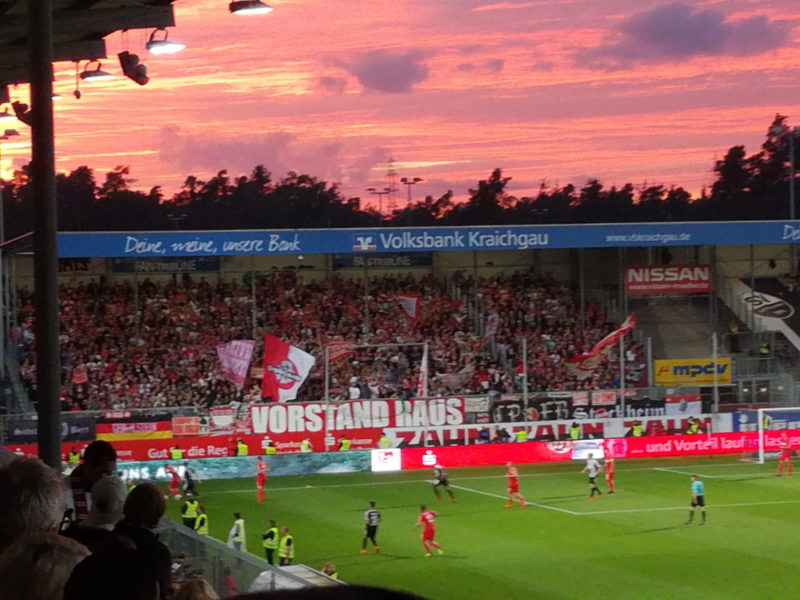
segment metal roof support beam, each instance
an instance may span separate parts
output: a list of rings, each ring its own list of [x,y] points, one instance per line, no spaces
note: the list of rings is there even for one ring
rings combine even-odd
[[[34,204],[34,271],[36,326],[36,358],[38,367],[36,371],[38,424],[38,449],[40,458],[51,467],[61,469],[60,383],[61,370],[60,359],[57,269],[57,216],[53,109],[52,98],[53,21],[52,0],[28,0],[28,27],[32,128],[32,158],[31,181]]]

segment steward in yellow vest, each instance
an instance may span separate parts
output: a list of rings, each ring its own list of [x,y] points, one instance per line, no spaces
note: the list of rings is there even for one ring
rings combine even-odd
[[[200,535],[207,536],[209,535],[208,522],[208,516],[204,512],[202,505],[197,508],[198,515],[195,522],[195,531]]]
[[[281,530],[281,538],[279,544],[278,555],[281,566],[290,565],[295,556],[295,548],[293,542],[293,538],[289,532],[288,527],[283,527]]]
[[[274,563],[274,555],[275,551],[279,546],[279,540],[280,536],[279,531],[274,520],[269,520],[269,527],[266,532],[262,536],[262,545],[265,550],[265,556],[268,564],[273,565]]]
[[[183,524],[193,530],[196,530],[196,522],[198,515],[199,501],[187,498],[181,510],[183,517]]]

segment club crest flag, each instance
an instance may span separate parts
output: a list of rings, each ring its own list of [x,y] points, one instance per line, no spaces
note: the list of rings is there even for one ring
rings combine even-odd
[[[218,356],[220,363],[220,372],[230,381],[241,388],[244,384],[247,377],[255,342],[250,340],[234,340],[224,344],[220,344],[216,347]]]
[[[272,335],[265,335],[264,342],[263,376],[262,385],[262,397],[271,397],[273,401],[282,402],[296,399],[298,390],[306,379],[315,362],[313,356],[295,347]]]
[[[419,319],[419,313],[421,296],[417,294],[398,294],[397,299],[403,311],[410,317],[415,320]]]
[[[621,337],[632,331],[636,324],[635,315],[630,315],[618,328],[606,336],[601,340],[588,352],[576,356],[567,360],[565,365],[570,374],[582,380],[591,377],[594,372],[600,365],[607,354],[618,344]]]

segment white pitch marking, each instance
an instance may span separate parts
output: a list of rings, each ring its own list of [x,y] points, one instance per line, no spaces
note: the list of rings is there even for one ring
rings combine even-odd
[[[576,512],[572,514],[583,516],[588,516],[606,514],[629,513],[657,511],[685,510],[687,506],[676,506],[674,507],[642,508],[609,510],[586,512]],[[793,504],[800,503],[800,499],[795,500],[775,501],[723,504],[718,504],[710,505],[713,509],[720,508],[728,508],[739,507],[758,506],[788,504]]]
[[[705,479],[708,478],[726,478],[731,476],[729,475],[719,475],[699,474],[694,472],[688,471],[683,471],[675,469],[667,468],[656,468],[655,470],[659,471],[672,473],[690,476],[693,475],[697,475]]]
[[[412,479],[414,480],[351,483],[345,484],[329,484],[312,486],[318,489],[363,486],[392,485],[415,483],[432,483],[427,479]],[[573,473],[549,472],[541,472],[539,473],[520,473],[519,478],[571,475]],[[637,467],[635,468],[618,468],[617,472],[622,473],[642,471],[651,471],[668,470],[667,468],[657,467]],[[459,477],[459,481],[472,480],[505,479],[507,475],[481,475],[477,476]],[[248,493],[254,490],[248,489],[225,490],[207,491],[205,495],[216,494]],[[685,468],[699,467],[724,467],[741,466],[741,463],[722,463],[715,465],[689,465]],[[287,491],[303,489],[307,489],[307,486],[270,487],[269,491]]]
[[[450,487],[457,489],[482,495],[502,499],[507,500],[507,496],[477,490],[457,485],[450,485]],[[528,501],[525,501],[527,505],[569,514],[574,515],[583,514],[576,512],[570,510],[537,503]]]

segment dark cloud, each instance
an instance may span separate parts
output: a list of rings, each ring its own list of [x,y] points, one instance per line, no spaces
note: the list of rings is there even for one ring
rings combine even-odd
[[[364,88],[387,93],[407,93],[411,91],[414,85],[423,82],[428,78],[429,72],[428,67],[422,62],[426,56],[422,51],[412,50],[404,53],[395,53],[383,51],[377,51],[371,52],[346,67],[349,73],[356,77]]]
[[[171,126],[160,129],[160,159],[166,163],[177,165],[185,172],[194,173],[202,178],[202,173],[214,173],[226,168],[231,176],[249,174],[255,165],[262,164],[278,178],[290,171],[310,174],[329,181],[340,181],[343,149],[341,144],[312,142],[306,144],[300,143],[295,135],[285,132],[246,136],[235,136],[228,140],[211,137],[196,136],[183,134],[177,126]]]
[[[390,156],[390,152],[387,148],[381,147],[376,147],[363,156],[352,162],[347,168],[348,179],[351,185],[366,185],[370,178],[372,169],[381,164],[386,164]]]
[[[486,61],[485,66],[491,71],[496,73],[502,71],[504,67],[504,60],[499,58],[493,58],[495,59],[490,59]]]
[[[689,59],[696,56],[717,56],[726,55],[745,56],[758,54],[780,47],[787,39],[789,28],[787,24],[773,21],[761,16],[735,21],[726,20],[725,14],[714,8],[700,9],[678,2],[664,5],[633,15],[622,24],[616,41],[577,51],[574,56],[578,63],[591,68],[620,69],[639,62],[666,62]]]
[[[325,92],[339,94],[343,93],[347,84],[346,78],[327,76],[323,76],[318,78],[317,84],[317,88]]]
[[[467,62],[458,64],[456,67],[456,71],[468,72],[480,69],[487,69],[490,71],[497,73],[503,70],[504,66],[504,60],[497,58],[495,59],[490,59],[480,64]]]

